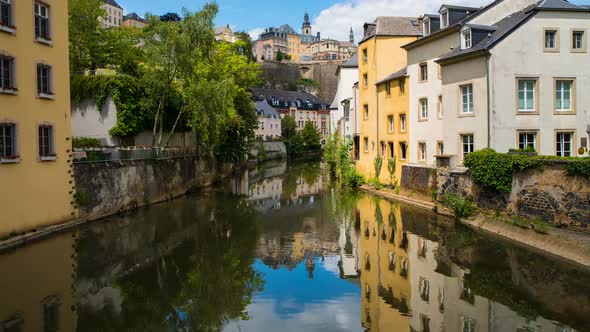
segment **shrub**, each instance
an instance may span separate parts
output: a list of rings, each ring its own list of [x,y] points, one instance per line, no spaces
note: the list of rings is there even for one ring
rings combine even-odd
[[[475,214],[476,209],[473,203],[469,200],[462,196],[452,193],[446,193],[440,197],[443,205],[453,210],[454,214],[457,219],[467,218]]]
[[[390,177],[390,184],[393,186],[397,186],[396,170],[397,168],[397,158],[395,157],[393,158],[388,160],[388,170]]]
[[[374,161],[375,175],[378,180],[380,177],[381,172],[383,163],[383,159],[381,156],[377,156]]]
[[[72,140],[72,146],[75,148],[96,148],[101,147],[101,144],[99,139],[86,137],[74,137]]]
[[[355,168],[351,167],[348,171],[343,174],[343,177],[342,182],[344,186],[348,188],[353,189],[357,188],[361,186],[365,183],[364,177],[357,172]]]
[[[379,190],[383,188],[383,184],[380,182],[378,178],[371,178],[373,179],[369,180],[369,185],[370,185],[376,189]]]
[[[566,171],[568,175],[573,176],[581,176],[590,179],[590,158],[584,158],[582,159],[576,160],[566,166]]]
[[[485,149],[468,154],[465,158],[464,165],[469,168],[472,174],[474,181],[482,186],[506,193],[510,192],[512,188],[513,173],[539,167],[541,163],[537,158],[531,158],[521,154],[508,154],[498,153],[492,149]]]

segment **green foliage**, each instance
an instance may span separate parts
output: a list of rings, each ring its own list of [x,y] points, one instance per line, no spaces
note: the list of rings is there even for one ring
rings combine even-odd
[[[101,144],[99,140],[95,138],[83,137],[74,137],[72,140],[72,146],[75,148],[96,148],[101,147]]]
[[[288,155],[292,157],[300,155],[306,152],[306,148],[304,139],[301,133],[296,132],[296,133],[287,139],[285,143],[287,149]]]
[[[267,156],[266,150],[263,143],[261,142],[260,141],[258,148],[258,152],[257,159],[259,162],[263,162],[266,160]]]
[[[497,190],[497,191],[507,193],[511,191],[512,185],[513,173],[539,167],[541,163],[536,159],[530,158],[525,155],[517,154],[508,154],[498,153],[492,149],[485,149],[468,154],[465,158],[464,165],[470,169],[475,182],[485,187]]]
[[[440,196],[440,200],[443,205],[453,210],[454,214],[457,219],[467,218],[474,215],[476,211],[476,208],[472,202],[464,197],[457,194],[451,193],[447,193]]]
[[[388,159],[388,170],[390,178],[390,185],[396,187],[397,187],[398,183],[396,176],[397,162],[397,157],[395,157],[391,159]]]
[[[438,198],[438,194],[439,195],[437,190],[432,190],[431,193],[432,201],[435,202],[436,202]]]
[[[280,50],[279,49],[276,55],[275,60],[276,61],[278,61],[279,62],[285,59],[285,54]]]
[[[316,127],[312,122],[307,122],[303,128],[302,133],[305,145],[309,150],[319,150],[321,147],[320,141],[321,139],[321,135],[319,131]]]
[[[377,190],[379,190],[383,189],[383,185],[379,180],[378,178],[373,178],[369,180],[368,184]]]
[[[383,163],[383,159],[382,157],[378,155],[374,160],[374,164],[375,174],[376,179],[378,180],[380,177],[381,172]]]
[[[88,194],[86,192],[82,191],[77,191],[74,195],[75,200],[77,205],[80,206],[86,206],[90,204],[90,198]]]
[[[340,183],[344,188],[351,189],[357,188],[364,184],[365,181],[362,175],[358,173],[352,164],[350,154],[352,150],[352,146],[351,143],[342,142],[340,138],[337,134],[333,134],[329,139],[324,150],[324,158],[329,172],[335,179],[340,181]]]
[[[590,158],[578,158],[566,166],[566,171],[568,175],[573,176],[581,176],[590,179]]]
[[[342,183],[346,188],[355,189],[361,186],[365,183],[365,180],[363,176],[359,174],[355,168],[351,166],[343,175]]]
[[[297,124],[294,118],[288,115],[281,119],[281,123],[282,135],[283,138],[288,139],[295,135],[297,132]]]

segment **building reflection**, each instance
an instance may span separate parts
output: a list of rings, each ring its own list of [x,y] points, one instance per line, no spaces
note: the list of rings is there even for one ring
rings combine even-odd
[[[0,301],[0,331],[12,332],[29,331],[75,331],[77,319],[75,308],[75,296],[72,287],[75,276],[76,260],[75,250],[77,238],[77,233],[70,233],[57,236],[11,252],[0,255],[0,291],[2,301]]]

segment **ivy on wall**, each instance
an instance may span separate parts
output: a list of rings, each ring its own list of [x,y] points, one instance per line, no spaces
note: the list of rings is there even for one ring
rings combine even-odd
[[[72,102],[78,104],[86,100],[91,100],[95,102],[98,109],[102,109],[110,95],[117,109],[117,125],[110,130],[110,134],[116,137],[124,137],[136,134],[142,131],[146,128],[145,114],[141,111],[140,103],[143,92],[137,79],[127,75],[97,75],[93,76],[79,75],[72,75],[71,80],[71,96]]]

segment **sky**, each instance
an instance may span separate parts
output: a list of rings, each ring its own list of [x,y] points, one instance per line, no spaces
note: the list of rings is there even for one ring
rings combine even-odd
[[[217,0],[220,10],[215,22],[218,25],[230,25],[234,31],[247,31],[255,39],[264,28],[286,24],[291,25],[296,31],[300,31],[304,13],[309,12],[314,34],[320,30],[322,38],[332,38],[340,40],[348,40],[349,33],[351,26],[355,33],[355,41],[360,41],[363,23],[372,21],[378,16],[416,16],[426,13],[437,13],[441,3],[446,3],[479,7],[491,2],[493,0],[271,0]],[[116,0],[125,9],[125,13],[136,12],[141,15],[148,12],[159,15],[169,12],[181,13],[183,7],[193,11],[199,10],[205,2],[204,0],[149,0]],[[590,0],[570,0],[576,4],[585,4],[590,5]]]

